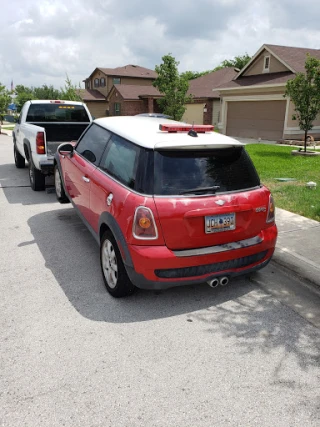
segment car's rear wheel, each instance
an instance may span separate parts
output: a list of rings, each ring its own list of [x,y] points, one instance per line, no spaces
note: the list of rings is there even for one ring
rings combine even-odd
[[[107,231],[102,235],[100,250],[100,263],[104,282],[108,292],[114,297],[119,298],[130,295],[135,291],[135,286],[131,282],[125,269],[121,255],[116,242],[111,232]]]
[[[37,191],[41,191],[45,190],[45,175],[42,174],[40,170],[36,169],[32,161],[31,155],[30,154],[29,163],[29,175],[30,183],[32,190]]]
[[[55,165],[54,172],[55,191],[57,200],[62,204],[70,202],[64,190],[60,173],[59,169],[57,165]]]
[[[23,156],[21,155],[17,149],[15,143],[14,146],[14,158],[15,164],[17,168],[24,168],[25,166],[25,160]]]

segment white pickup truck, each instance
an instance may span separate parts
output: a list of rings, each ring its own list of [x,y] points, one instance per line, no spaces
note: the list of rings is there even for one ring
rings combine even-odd
[[[20,117],[13,131],[14,157],[16,168],[24,168],[26,159],[29,167],[29,175],[31,188],[35,191],[40,191],[45,189],[45,177],[53,174],[54,160],[54,155],[59,145],[64,142],[70,142],[78,139],[83,132],[91,122],[92,118],[86,105],[80,102],[57,100],[32,100],[25,103],[21,111]]]

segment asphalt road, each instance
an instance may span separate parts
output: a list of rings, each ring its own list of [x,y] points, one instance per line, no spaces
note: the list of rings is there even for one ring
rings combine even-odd
[[[172,289],[165,292],[139,291],[129,299],[113,300],[105,290],[100,272],[98,247],[70,205],[58,205],[54,194],[32,192],[29,187],[27,169],[17,170],[13,163],[11,138],[0,135],[0,287],[0,425],[6,427],[61,427],[116,427],[187,427],[254,426],[299,427],[319,426],[320,379],[319,374],[320,337],[319,294],[293,276],[271,264],[266,269],[249,279],[234,280],[227,287],[212,289],[207,285]]]

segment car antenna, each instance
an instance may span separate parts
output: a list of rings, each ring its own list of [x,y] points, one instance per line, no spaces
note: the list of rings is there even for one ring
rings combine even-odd
[[[194,129],[194,122],[193,120],[192,126],[193,127],[189,130],[188,135],[194,137],[198,137],[198,135],[196,131]]]

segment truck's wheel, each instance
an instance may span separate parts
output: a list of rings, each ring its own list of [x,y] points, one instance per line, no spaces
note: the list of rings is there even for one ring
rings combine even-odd
[[[57,165],[55,165],[54,172],[55,190],[57,199],[61,204],[70,202],[64,190],[63,186],[59,169]]]
[[[17,168],[24,168],[25,166],[25,159],[19,152],[14,143],[14,158],[15,164]]]
[[[29,175],[30,183],[32,190],[37,191],[41,191],[45,190],[45,175],[42,174],[39,170],[35,168],[34,164],[33,164],[31,156],[30,155],[29,162]]]
[[[111,232],[107,231],[102,235],[100,250],[100,263],[104,282],[108,292],[114,297],[119,298],[130,295],[135,291],[135,286],[131,282],[128,276],[122,260],[122,258],[116,242]]]

